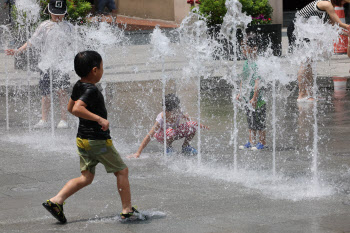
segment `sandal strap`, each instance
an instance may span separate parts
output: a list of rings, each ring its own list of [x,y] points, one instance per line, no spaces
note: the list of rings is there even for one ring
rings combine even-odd
[[[59,209],[58,215],[60,212],[63,212],[63,206],[65,203],[62,204],[54,203],[49,200],[47,200],[47,204],[52,207],[55,208],[55,207]]]
[[[136,209],[137,207],[132,206],[132,208],[133,212],[138,213],[140,212]]]
[[[127,213],[123,214],[125,213],[120,213],[120,216],[122,216],[126,218],[131,218],[129,217],[133,216],[134,212],[130,212],[128,213]]]
[[[139,212],[133,205],[132,210],[132,212],[127,213],[123,214],[125,213],[120,213],[120,216],[122,216],[126,218],[129,218],[135,214],[133,213],[139,213]]]

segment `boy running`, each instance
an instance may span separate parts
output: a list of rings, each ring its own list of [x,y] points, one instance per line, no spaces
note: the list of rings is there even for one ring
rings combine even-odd
[[[100,54],[94,51],[85,51],[77,54],[74,61],[74,68],[77,74],[81,79],[74,85],[72,94],[68,104],[68,111],[79,118],[79,125],[76,142],[77,140],[78,153],[80,157],[80,164],[81,176],[67,182],[57,195],[46,201],[43,205],[53,216],[63,223],[67,221],[63,212],[63,204],[66,199],[84,187],[92,183],[95,172],[95,167],[98,163],[102,163],[105,167],[107,173],[112,173],[116,176],[118,191],[120,195],[122,204],[122,213],[120,214],[122,218],[127,218],[138,212],[131,204],[131,197],[128,176],[128,169],[114,147],[110,136],[109,125],[107,118],[107,112],[102,94],[95,85],[101,80],[103,73],[103,62]]]

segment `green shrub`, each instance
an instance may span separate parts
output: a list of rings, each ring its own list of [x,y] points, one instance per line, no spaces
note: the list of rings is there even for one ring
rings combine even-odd
[[[238,0],[241,2],[242,6],[242,11],[246,13],[247,15],[252,16],[252,20],[251,25],[266,24],[271,24],[272,22],[271,18],[272,16],[273,9],[270,4],[268,0]]]
[[[252,17],[252,21],[250,25],[265,24],[271,24],[273,20],[271,20],[273,9],[267,0],[239,0],[242,5],[242,11],[246,13],[247,15]],[[221,25],[223,21],[223,17],[224,17],[227,11],[225,4],[226,0],[202,0],[199,6],[199,10],[200,14],[207,18],[208,22],[208,26],[211,27],[217,25]]]
[[[225,4],[225,0],[202,0],[200,5],[199,6],[199,10],[200,14],[207,18],[207,22],[209,27],[212,27],[217,25],[221,25],[223,21],[223,17],[224,17],[227,11]]]

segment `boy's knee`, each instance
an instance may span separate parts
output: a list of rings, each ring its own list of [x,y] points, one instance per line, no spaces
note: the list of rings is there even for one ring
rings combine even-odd
[[[85,180],[85,184],[88,185],[92,184],[93,180],[93,178],[89,179],[87,179]]]
[[[83,171],[85,172],[82,172],[81,178],[83,181],[85,185],[89,185],[93,182],[94,176],[94,174],[88,171]]]
[[[128,176],[128,167],[126,167],[126,168],[120,171],[114,173],[114,174],[116,177],[121,176]]]

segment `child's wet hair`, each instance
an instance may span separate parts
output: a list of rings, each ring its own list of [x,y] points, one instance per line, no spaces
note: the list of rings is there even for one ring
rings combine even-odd
[[[180,101],[178,97],[174,94],[172,93],[165,96],[165,107],[167,112],[170,112],[174,110],[179,108]]]
[[[100,67],[102,60],[102,58],[100,54],[98,52],[94,51],[82,51],[84,52],[80,52],[75,56],[74,63],[74,67],[75,71],[79,77],[87,77],[91,70],[95,67],[101,68]]]

